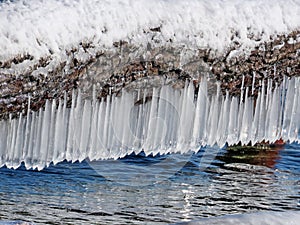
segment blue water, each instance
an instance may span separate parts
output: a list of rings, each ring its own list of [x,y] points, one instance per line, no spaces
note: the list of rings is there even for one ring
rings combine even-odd
[[[270,149],[240,149],[230,150],[222,149],[217,152],[213,149],[203,148],[196,154],[183,156],[175,154],[166,156],[146,157],[142,154],[129,156],[123,160],[92,163],[85,161],[81,163],[73,163],[64,162],[41,171],[25,170],[24,166],[15,171],[4,168],[0,168],[0,221],[17,220],[32,222],[38,224],[166,224],[197,219],[207,217],[239,213],[262,211],[277,211],[300,210],[300,145],[292,144],[282,148],[278,147]]]

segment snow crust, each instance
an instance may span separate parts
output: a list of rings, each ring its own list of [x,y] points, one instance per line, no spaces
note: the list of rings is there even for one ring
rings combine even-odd
[[[242,44],[241,50],[245,51],[277,34],[284,34],[300,28],[300,0],[216,0],[212,1],[208,0],[150,0],[118,0],[114,1],[102,0],[17,0],[0,3],[0,60],[20,54],[28,53],[38,58],[45,55],[49,55],[49,51],[60,58],[62,52],[78,45],[81,41],[93,43],[97,48],[111,48],[114,41],[125,40],[138,45],[145,46],[150,42],[163,45],[172,39],[172,45],[184,46],[188,48],[211,48],[220,54],[235,41]],[[149,29],[160,27],[161,32],[154,32]]]

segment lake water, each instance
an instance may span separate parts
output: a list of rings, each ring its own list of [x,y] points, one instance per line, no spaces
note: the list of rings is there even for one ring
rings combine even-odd
[[[137,156],[132,155],[117,161],[112,161],[72,163],[64,162],[41,171],[25,170],[23,166],[17,170],[0,169],[0,221],[12,221],[19,220],[42,224],[167,224],[223,215],[263,211],[291,211],[300,209],[300,144],[291,144],[283,147],[276,147],[269,149],[255,149],[235,148],[235,150],[202,148],[197,154],[189,155],[174,154],[165,156],[147,157],[141,154]]]

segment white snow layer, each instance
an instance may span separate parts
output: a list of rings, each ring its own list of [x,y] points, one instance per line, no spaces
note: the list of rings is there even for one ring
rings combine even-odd
[[[274,142],[281,138],[285,141],[300,141],[300,88],[300,77],[286,80],[272,91],[272,82],[268,82],[267,86],[263,85],[256,101],[252,97],[246,97],[243,102],[240,97],[222,96],[219,87],[216,95],[208,96],[207,81],[201,82],[196,99],[194,95],[195,91],[193,83],[186,83],[185,89],[174,89],[168,86],[160,88],[155,88],[147,93],[123,91],[121,98],[113,95],[99,101],[95,98],[83,100],[80,93],[73,93],[71,109],[66,107],[66,101],[51,101],[47,100],[45,109],[41,109],[37,112],[28,112],[27,116],[14,119],[0,121],[0,166],[6,166],[10,168],[18,168],[23,161],[27,168],[35,168],[42,169],[52,162],[57,163],[66,160],[74,162],[86,159],[94,160],[124,157],[128,154],[144,151],[148,155],[162,154],[176,152],[198,151],[201,146],[210,145],[224,146],[226,142],[230,145],[237,144],[240,140],[242,144],[256,143],[264,140]],[[149,101],[149,94],[153,97]],[[248,89],[245,90],[247,96]]]
[[[183,1],[179,0],[118,0],[114,1],[102,0],[17,0],[12,2],[8,1],[0,4],[0,60],[19,54],[28,53],[38,58],[45,55],[49,55],[49,50],[60,57],[60,53],[72,46],[77,46],[82,41],[91,41],[98,48],[111,48],[113,41],[127,40],[138,45],[144,46],[155,36],[155,42],[164,45],[168,39],[172,39],[172,44],[193,48],[209,47],[221,54],[235,40],[242,44],[242,50],[248,50],[255,45],[268,40],[274,35],[287,33],[300,28],[300,0],[294,0],[187,0]],[[150,28],[161,27],[161,34],[147,34]],[[250,35],[260,38],[260,41],[250,40]]]

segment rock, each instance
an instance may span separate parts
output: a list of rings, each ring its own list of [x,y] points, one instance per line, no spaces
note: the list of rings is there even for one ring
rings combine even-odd
[[[68,102],[72,96],[72,90],[80,88],[88,98],[91,94],[93,84],[99,98],[114,93],[119,93],[124,88],[131,90],[145,87],[145,81],[148,89],[156,85],[170,84],[175,88],[181,88],[187,80],[193,81],[196,86],[203,76],[207,76],[212,86],[210,90],[215,90],[213,82],[220,81],[223,94],[228,90],[231,95],[240,95],[242,82],[244,76],[244,87],[249,87],[249,95],[257,96],[259,85],[263,80],[272,79],[274,83],[280,83],[284,76],[300,76],[300,42],[294,41],[299,39],[300,31],[295,31],[285,35],[280,35],[268,42],[255,47],[249,54],[240,55],[236,54],[242,45],[234,41],[234,37],[239,34],[233,33],[232,46],[219,57],[210,48],[203,48],[196,50],[189,50],[184,47],[172,47],[172,43],[157,46],[150,41],[145,52],[144,48],[131,44],[130,41],[122,40],[112,43],[112,49],[95,50],[95,46],[89,42],[81,42],[78,46],[66,51],[66,59],[59,63],[55,63],[52,54],[36,60],[30,54],[18,55],[0,62],[0,119],[8,118],[9,114],[15,116],[21,112],[26,113],[29,95],[31,100],[30,110],[39,110],[44,104],[46,99],[60,99],[66,94]],[[20,70],[14,70],[15,66],[24,63],[29,65]],[[146,32],[160,33],[161,27],[155,27]],[[254,89],[252,92],[253,76],[255,76]]]

